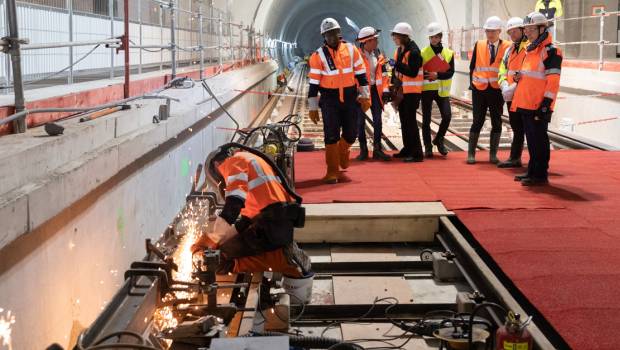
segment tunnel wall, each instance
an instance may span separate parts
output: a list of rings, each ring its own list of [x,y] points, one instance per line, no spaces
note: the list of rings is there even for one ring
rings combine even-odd
[[[168,92],[184,99],[182,104],[173,104],[172,117],[158,126],[152,126],[153,133],[149,137],[162,137],[157,131],[174,121],[178,125],[167,130],[177,133],[169,133],[161,143],[137,157],[101,185],[34,231],[20,237],[3,250],[0,259],[0,307],[10,311],[17,317],[12,329],[13,349],[44,349],[55,341],[67,350],[81,330],[89,326],[123,282],[123,274],[133,260],[141,260],[145,255],[144,241],[147,237],[157,240],[184,204],[196,166],[212,149],[230,140],[233,123],[217,107],[213,101],[198,106],[194,103],[205,98],[201,87]],[[275,64],[265,63],[243,71],[221,77],[212,87],[224,102],[230,102],[228,109],[244,127],[257,115],[266,101],[266,96],[255,94],[240,94],[232,89],[249,88],[266,91],[275,87]],[[100,166],[92,169],[87,174],[94,177],[106,167],[114,167],[120,160],[119,156],[129,156],[133,151],[144,150],[146,138],[133,136],[124,140],[124,152],[111,151],[108,144],[96,153]],[[249,80],[253,73],[262,72],[257,84]],[[41,205],[54,206],[54,198],[50,197]],[[146,118],[151,119],[151,110],[145,109]]]

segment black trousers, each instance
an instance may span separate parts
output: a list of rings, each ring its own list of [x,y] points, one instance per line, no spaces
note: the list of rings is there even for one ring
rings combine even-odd
[[[475,87],[472,91],[473,117],[473,123],[469,132],[480,133],[486,118],[487,111],[489,111],[492,125],[492,133],[501,133],[502,124],[502,120],[501,118],[503,111],[504,100],[500,89],[496,89],[489,87],[485,90],[476,90]]]
[[[326,145],[337,143],[341,137],[351,144],[355,142],[357,134],[357,121],[360,108],[357,99],[357,87],[344,88],[344,103],[339,100],[338,90],[321,90],[321,96],[319,101],[319,105],[321,109],[323,119],[324,135],[324,141]]]
[[[382,122],[382,116],[383,110],[378,90],[376,85],[371,85],[371,101],[372,103],[371,108],[373,127],[374,134],[373,135],[373,144],[376,150],[381,148]],[[359,108],[358,127],[358,137],[361,149],[367,149],[367,142],[365,126],[366,114]]]
[[[513,138],[512,142],[511,147],[510,159],[516,160],[521,158],[524,142],[525,133],[524,131],[523,120],[521,114],[517,112],[510,112],[511,102],[507,102],[509,113],[509,121],[511,128],[513,132]]]
[[[449,97],[440,97],[437,90],[422,91],[422,111],[423,117],[422,132],[424,145],[431,145],[431,127],[430,129],[432,110],[432,103],[435,101],[440,111],[441,117],[441,121],[439,129],[435,138],[440,140],[445,136],[452,117]]]
[[[542,119],[536,120],[535,115],[535,111],[524,111],[520,110],[519,113],[521,115],[524,127],[528,145],[528,152],[530,157],[527,174],[532,178],[544,180],[548,178],[548,172],[550,157],[550,143],[547,131],[548,131],[548,122]]]
[[[402,138],[404,147],[401,151],[401,154],[417,158],[423,158],[423,154],[416,114],[421,101],[421,94],[405,94],[403,99],[398,108],[401,125]]]

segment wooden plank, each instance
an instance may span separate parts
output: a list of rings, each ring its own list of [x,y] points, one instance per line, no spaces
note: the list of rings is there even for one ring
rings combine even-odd
[[[402,336],[404,332],[388,323],[358,324],[342,324],[341,327],[344,341],[375,339],[383,339],[389,343],[378,341],[365,341],[357,343],[364,348],[373,348],[384,347],[388,348],[392,345],[397,346],[404,344],[410,334],[407,334],[397,339],[392,338]],[[423,339],[419,337],[414,337],[401,348],[407,350],[416,350],[437,348],[440,342],[433,338]]]
[[[383,203],[380,202],[376,203],[337,203],[315,204],[305,204],[307,219],[311,220],[314,218],[351,218],[402,217],[433,217],[453,215],[455,214],[447,210],[441,202],[391,202]]]
[[[402,304],[412,303],[415,299],[407,281],[402,277],[389,277],[365,276],[361,277],[343,276],[336,276],[333,278],[334,298],[336,304],[372,304],[376,298],[394,297]]]
[[[419,261],[420,248],[410,247],[392,247],[388,246],[380,247],[358,247],[336,246],[331,248],[331,260],[334,262],[350,262],[373,261],[381,262],[382,261]]]

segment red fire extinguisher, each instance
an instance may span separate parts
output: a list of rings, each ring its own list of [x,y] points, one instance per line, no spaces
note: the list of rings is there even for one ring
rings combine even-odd
[[[505,324],[498,329],[496,335],[496,350],[533,350],[533,339],[531,333],[526,328],[531,321],[531,316],[523,322],[520,319],[520,315],[516,314],[512,311],[509,311]]]

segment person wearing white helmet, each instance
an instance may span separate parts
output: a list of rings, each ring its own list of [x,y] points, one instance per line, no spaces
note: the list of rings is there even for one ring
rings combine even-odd
[[[499,70],[498,81],[502,90],[503,97],[509,109],[509,121],[513,135],[509,159],[498,164],[498,168],[514,168],[522,166],[521,158],[524,142],[524,131],[521,116],[515,112],[510,112],[511,102],[517,85],[515,78],[519,73],[525,54],[525,50],[528,43],[523,30],[523,19],[519,17],[513,17],[507,23],[507,32],[513,43],[506,51],[500,65]]]
[[[417,109],[420,103],[423,83],[422,59],[419,48],[416,43],[412,40],[413,31],[411,27],[408,23],[401,22],[397,24],[391,32],[393,40],[397,47],[392,61],[394,69],[391,83],[393,92],[393,104],[397,105],[401,126],[402,138],[404,147],[398,153],[393,156],[396,158],[402,158],[404,162],[423,162],[423,154],[417,121]]]
[[[504,102],[498,80],[499,66],[506,50],[510,47],[511,42],[499,39],[504,22],[497,16],[492,16],[487,19],[483,27],[486,35],[486,40],[480,40],[474,45],[472,59],[470,63],[470,89],[472,90],[473,122],[470,128],[467,163],[475,164],[475,156],[478,139],[486,118],[487,110],[490,114],[492,127],[490,137],[490,144],[489,161],[494,164],[500,163],[497,154],[501,136],[503,107]]]
[[[561,67],[563,58],[561,50],[553,45],[553,38],[547,27],[547,18],[539,12],[533,12],[524,19],[524,33],[529,41],[521,67],[519,75],[515,76],[517,83],[510,111],[519,113],[522,119],[528,146],[528,151],[530,158],[526,174],[517,175],[515,179],[525,186],[544,185],[548,183],[548,171],[550,156],[550,145],[547,132],[560,86]]]
[[[421,54],[423,60],[424,80],[422,96],[422,111],[423,117],[422,132],[425,151],[425,155],[428,159],[433,156],[432,147],[436,145],[440,154],[445,156],[448,152],[444,144],[444,137],[449,126],[451,119],[450,92],[452,79],[455,70],[454,65],[454,51],[442,45],[443,30],[439,23],[433,22],[428,25],[426,35],[429,37],[430,45],[422,49]],[[440,111],[441,117],[441,121],[439,129],[434,140],[431,141],[431,130],[430,126],[431,122],[432,106],[433,101],[435,101]]]
[[[371,108],[373,128],[373,159],[385,161],[390,161],[391,157],[385,154],[382,149],[382,119],[383,105],[389,97],[387,63],[383,55],[378,48],[378,40],[381,30],[369,26],[361,29],[358,34],[357,41],[359,43],[366,70],[366,75],[369,82],[371,97]],[[368,150],[365,125],[366,121],[366,114],[360,109],[358,121],[358,139],[360,147],[360,153],[357,159],[363,161],[368,159]]]
[[[316,50],[311,56],[308,63],[310,69],[308,74],[309,84],[308,101],[309,117],[316,125],[319,121],[319,106],[323,119],[324,138],[327,172],[322,181],[329,184],[334,184],[338,182],[340,175],[340,169],[346,169],[349,165],[350,147],[355,142],[357,134],[357,121],[360,107],[365,113],[370,107],[370,92],[363,59],[361,54],[356,46],[342,40],[340,24],[333,18],[327,18],[322,21],[320,29],[325,41],[324,45]],[[319,104],[319,91],[321,96]]]

